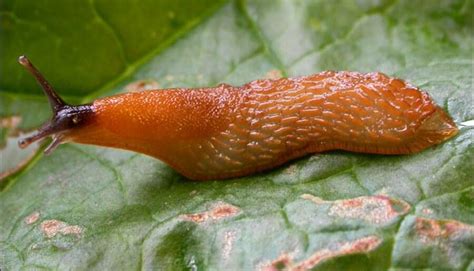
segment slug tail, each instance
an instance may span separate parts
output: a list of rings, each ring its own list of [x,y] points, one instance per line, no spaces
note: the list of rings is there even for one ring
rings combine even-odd
[[[88,104],[82,105],[69,105],[61,98],[41,73],[30,61],[25,55],[18,57],[18,62],[29,72],[33,75],[42,88],[44,93],[47,97],[53,113],[52,119],[44,124],[32,135],[28,137],[20,139],[18,143],[20,148],[25,148],[31,144],[44,138],[51,136],[53,140],[49,146],[45,149],[44,153],[49,154],[58,146],[63,142],[65,132],[82,125],[88,120],[93,111],[92,105]]]
[[[419,139],[433,144],[438,144],[456,135],[459,130],[455,123],[449,115],[441,108],[437,107],[435,111],[424,120],[418,129]]]

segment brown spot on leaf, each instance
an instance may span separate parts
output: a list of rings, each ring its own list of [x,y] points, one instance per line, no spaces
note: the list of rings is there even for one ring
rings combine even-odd
[[[474,243],[474,226],[455,220],[443,220],[409,216],[404,224],[403,223],[399,232],[403,234],[400,239],[399,246],[395,248],[397,256],[394,260],[400,264],[409,263],[413,259],[422,258],[427,255],[431,255],[432,263],[440,269],[445,270],[459,270],[464,269],[471,262],[474,257],[473,245]],[[413,250],[410,248],[418,248]]]
[[[264,266],[261,270],[271,271],[282,270],[300,271],[301,270],[309,270],[321,263],[329,259],[342,256],[363,253],[367,253],[375,249],[382,243],[382,239],[373,235],[358,239],[353,241],[330,244],[325,248],[316,251],[306,259],[300,262],[294,263],[292,258],[286,252],[280,256],[275,260]]]
[[[432,210],[428,208],[423,208],[422,211],[422,213],[426,215],[430,215],[433,214],[433,210]]]
[[[240,210],[238,207],[225,203],[220,202],[220,203],[215,204],[211,210],[200,213],[190,214],[185,214],[181,216],[184,220],[187,220],[192,221],[196,223],[200,223],[208,221],[209,219],[213,220],[217,220],[225,218],[234,216],[240,212]]]
[[[454,220],[439,220],[423,218],[416,218],[415,227],[416,232],[421,242],[426,244],[429,243],[435,243],[441,247],[446,248],[447,243],[452,239],[456,239],[460,235],[466,233],[474,235],[474,226],[470,225]]]
[[[224,203],[225,204],[219,204],[215,206],[216,207],[211,210],[211,217],[214,219],[219,219],[221,218],[233,216],[237,214],[240,210],[240,209],[232,205]]]
[[[10,116],[8,117],[0,117],[0,128],[3,135],[5,135],[0,138],[0,150],[5,148],[8,142],[7,141],[8,137],[12,137],[20,135],[19,134],[19,132],[18,127],[21,122],[22,118],[19,116]]]
[[[36,222],[39,218],[40,217],[40,213],[36,211],[32,213],[25,218],[25,220],[24,220],[27,225],[29,225]]]
[[[71,225],[73,226],[67,226],[63,228],[60,232],[63,234],[67,235],[69,234],[73,234],[77,236],[79,236],[82,232],[82,228],[80,226],[76,225]]]
[[[373,250],[380,245],[382,241],[379,237],[375,236],[369,236],[350,242],[341,243],[334,249],[327,248],[317,251],[307,259],[300,263],[295,266],[292,270],[307,270],[313,268],[320,263],[328,259],[345,255],[348,255],[360,253],[366,253]]]
[[[160,87],[159,83],[153,80],[139,80],[135,82],[133,82],[131,83],[126,86],[125,89],[127,92],[137,92],[151,90],[155,90],[160,88]]]
[[[23,119],[19,116],[8,116],[10,117],[6,117],[0,118],[0,127],[3,128],[7,129],[12,130],[13,133],[17,132],[17,129],[22,120]]]
[[[264,76],[264,79],[278,79],[283,77],[282,72],[279,70],[278,70],[274,69],[276,70],[271,70],[267,72]]]
[[[207,213],[198,213],[194,214],[185,214],[183,218],[186,220],[188,220],[192,221],[196,223],[201,223],[207,220],[208,218],[208,217]]]
[[[304,199],[310,200],[317,204],[331,204],[328,214],[331,216],[344,218],[365,220],[366,221],[373,224],[386,224],[392,221],[396,218],[407,213],[411,208],[409,204],[402,200],[394,199],[384,195],[365,196],[349,199],[330,201],[326,201],[308,194],[300,196]]]
[[[317,204],[331,203],[329,202],[331,201],[326,201],[318,197],[308,194],[304,194],[300,196],[302,197],[300,198],[306,199],[304,200],[309,200]]]
[[[62,221],[56,220],[52,219],[54,220],[47,220],[43,221],[40,225],[40,229],[44,235],[48,238],[51,238],[57,235],[57,234],[70,235],[72,234],[77,236],[78,237],[82,234],[83,230],[83,228],[77,225],[69,225],[66,223]]]

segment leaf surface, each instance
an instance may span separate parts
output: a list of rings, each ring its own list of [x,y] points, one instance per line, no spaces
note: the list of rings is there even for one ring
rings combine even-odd
[[[473,128],[466,125],[454,139],[416,155],[387,156],[332,152],[305,157],[267,173],[226,181],[190,182],[159,161],[131,152],[72,144],[64,144],[50,156],[36,155],[24,169],[0,182],[0,270],[41,269],[111,270],[162,269],[249,270],[271,268],[295,268],[325,270],[382,270],[392,268],[421,268],[467,270],[474,268],[474,225]],[[0,117],[21,117],[18,129],[25,131],[36,127],[49,117],[49,107],[34,81],[15,61],[20,54],[27,54],[68,102],[90,102],[95,98],[121,92],[131,83],[143,80],[161,88],[212,86],[223,82],[238,85],[260,78],[278,75],[289,76],[305,75],[327,70],[378,71],[405,79],[423,89],[459,123],[474,120],[472,95],[474,35],[473,24],[474,1],[382,1],[348,0],[333,2],[312,0],[304,1],[263,0],[259,1],[102,1],[96,0],[67,3],[59,1],[7,1],[0,2]],[[1,149],[2,163],[10,157]]]

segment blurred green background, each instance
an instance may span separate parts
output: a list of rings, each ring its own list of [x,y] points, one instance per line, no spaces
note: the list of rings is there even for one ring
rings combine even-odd
[[[25,152],[16,148],[17,135],[37,127],[50,116],[49,107],[34,79],[16,63],[19,55],[26,54],[69,103],[85,103],[99,97],[123,91],[127,84],[140,80],[153,81],[159,88],[212,86],[224,82],[236,85],[278,74],[285,76],[305,75],[327,70],[378,71],[405,79],[425,90],[459,123],[474,120],[473,102],[474,1],[448,0],[343,0],[339,1],[305,0],[212,1],[204,0],[153,1],[121,0],[60,1],[56,0],[20,1],[2,0],[0,4],[0,114],[1,124],[0,239],[0,270],[89,270],[94,269],[145,270],[253,270],[268,267],[287,269],[301,267],[320,270],[372,270],[428,268],[432,269],[469,270],[474,269],[474,225],[473,128],[464,126],[454,139],[416,155],[392,157],[335,152],[313,155],[288,164],[271,172],[234,180],[199,183],[187,180],[157,160],[135,153],[66,143],[49,156],[43,156],[35,147]],[[239,211],[220,217],[214,214],[227,205]],[[202,222],[189,218],[204,217]]]

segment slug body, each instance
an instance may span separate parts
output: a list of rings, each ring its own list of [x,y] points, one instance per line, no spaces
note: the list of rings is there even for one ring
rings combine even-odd
[[[88,105],[70,106],[65,115],[71,120],[51,132],[43,132],[54,125],[55,118],[42,128],[35,140],[46,135],[56,135],[57,142],[66,141],[125,149],[143,153],[162,160],[188,178],[196,180],[221,179],[241,176],[269,169],[305,154],[337,149],[358,152],[382,154],[405,154],[414,153],[441,142],[455,135],[458,130],[451,118],[424,93],[400,80],[378,73],[363,74],[355,72],[324,72],[315,75],[273,80],[258,80],[239,87],[222,84],[213,88],[187,89],[170,89],[127,93],[99,99]],[[28,144],[31,140],[27,139],[22,145]]]

